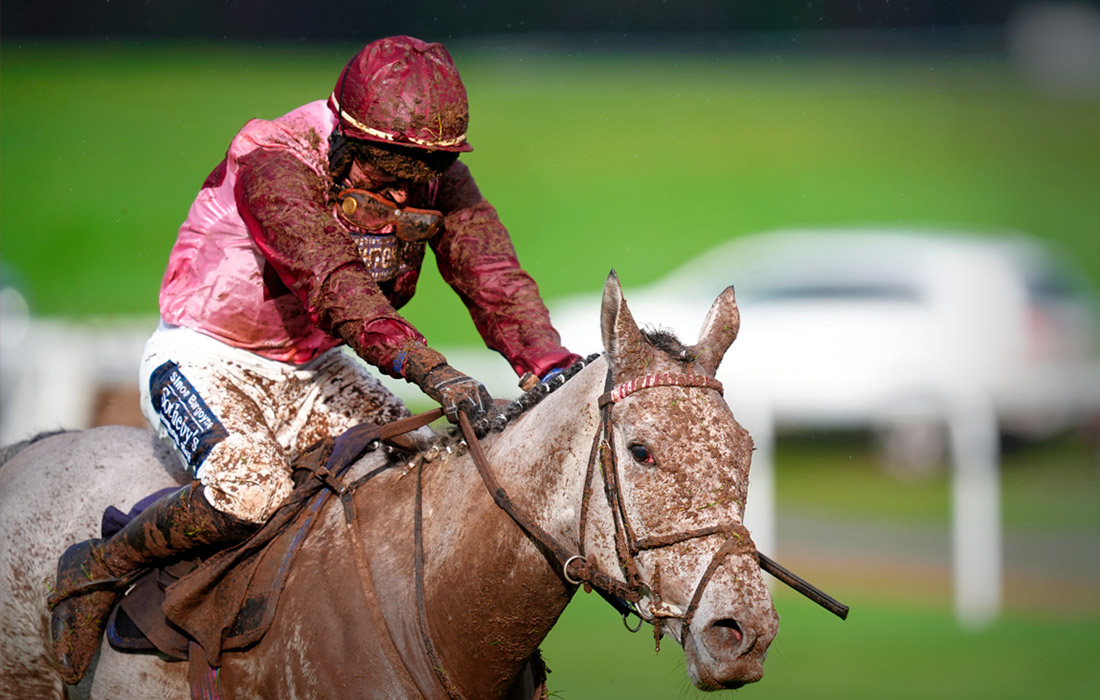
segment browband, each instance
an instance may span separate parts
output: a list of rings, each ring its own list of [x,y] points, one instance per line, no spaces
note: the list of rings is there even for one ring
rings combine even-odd
[[[723,394],[723,386],[721,382],[711,377],[695,374],[658,373],[647,375],[618,384],[598,398],[598,404],[601,408],[610,403],[617,403],[631,394],[639,390],[659,386],[675,386],[709,388]]]

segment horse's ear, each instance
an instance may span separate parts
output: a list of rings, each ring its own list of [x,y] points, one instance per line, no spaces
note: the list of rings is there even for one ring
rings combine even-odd
[[[604,286],[601,309],[601,331],[604,348],[612,365],[628,355],[631,351],[641,347],[645,342],[629,310],[623,297],[620,283],[616,271],[612,269]]]
[[[724,355],[738,334],[740,318],[735,296],[734,289],[731,285],[725,289],[713,303],[705,319],[696,345],[693,349],[698,362],[713,376]]]

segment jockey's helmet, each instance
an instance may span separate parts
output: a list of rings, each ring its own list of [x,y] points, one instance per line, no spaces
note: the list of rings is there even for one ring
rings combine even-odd
[[[341,129],[346,138],[372,141],[433,151],[463,152],[473,150],[466,140],[468,105],[466,91],[451,57],[442,44],[425,42],[409,36],[397,36],[377,40],[365,46],[344,68],[329,99],[329,107],[339,119]]]

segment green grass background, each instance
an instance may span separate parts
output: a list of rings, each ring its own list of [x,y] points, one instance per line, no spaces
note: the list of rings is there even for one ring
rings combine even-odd
[[[522,259],[549,298],[598,290],[609,269],[615,266],[627,288],[645,283],[720,241],[749,232],[785,226],[874,222],[1022,228],[1057,243],[1100,283],[1100,256],[1093,238],[1100,212],[1100,104],[1096,99],[1055,99],[1031,91],[1002,61],[935,57],[917,60],[715,55],[616,55],[479,51],[459,45],[453,49],[471,95],[471,154],[464,156],[512,232]],[[222,156],[231,136],[249,117],[276,117],[307,101],[328,96],[335,74],[355,47],[317,47],[38,45],[8,39],[2,46],[0,146],[0,252],[8,273],[22,282],[37,313],[52,315],[155,313],[157,288],[167,252],[198,186]],[[456,299],[431,273],[407,313],[436,344],[478,342]]]
[[[599,290],[610,267],[616,268],[627,287],[641,285],[728,237],[776,227],[871,222],[1022,228],[1058,245],[1100,284],[1100,254],[1094,236],[1100,213],[1100,100],[1051,98],[1030,88],[1001,60],[939,56],[918,59],[664,54],[647,55],[486,51],[456,44],[452,49],[470,91],[473,153],[463,156],[512,232],[522,260],[549,298]],[[74,317],[155,314],[157,289],[168,251],[195,192],[240,126],[249,118],[277,116],[307,101],[326,97],[338,71],[356,46],[41,44],[5,39],[0,51],[0,273],[25,291],[36,314]],[[931,590],[888,591],[857,571],[819,581],[854,608],[844,623],[782,591],[776,601],[784,622],[763,683],[739,692],[745,698],[954,698],[1093,697],[1100,684],[1100,613],[1095,603],[1086,610],[1027,605],[1011,597],[1005,618],[982,633],[961,632],[950,614],[949,579],[937,578]],[[552,690],[565,699],[694,697],[683,672],[682,654],[670,641],[656,657],[647,634],[630,635],[594,597],[580,595],[546,643]],[[945,524],[950,510],[946,477],[900,488],[867,463],[860,449],[780,446],[779,508],[817,516]],[[1004,504],[1008,528],[1100,532],[1100,489],[1087,454],[1072,446],[1068,452],[1043,452],[1006,471]],[[478,343],[464,309],[429,270],[407,314],[435,344]]]
[[[947,609],[929,604],[904,605],[878,599],[860,600],[844,623],[792,594],[781,592],[775,600],[781,617],[780,633],[770,648],[763,681],[739,690],[706,695],[689,684],[680,647],[666,639],[657,655],[648,628],[631,636],[602,601],[580,593],[543,647],[550,670],[549,688],[564,700],[627,698],[744,698],[929,700],[1071,698],[1078,700],[1094,699],[1100,676],[1095,660],[1098,647],[1096,618],[1048,619],[1011,613],[990,628],[977,633],[961,633]]]

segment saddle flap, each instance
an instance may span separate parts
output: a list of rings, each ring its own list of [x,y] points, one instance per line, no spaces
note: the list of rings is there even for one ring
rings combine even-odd
[[[246,541],[209,557],[192,572],[167,588],[164,609],[166,616],[200,645],[210,666],[217,667],[223,651],[242,648],[258,641],[266,631],[275,615],[278,598],[289,574],[294,556],[331,496],[347,489],[337,478],[380,437],[380,426],[363,424],[350,429],[332,441],[319,444],[313,454],[298,463],[312,477],[302,480],[285,502],[261,529]]]
[[[189,560],[151,571],[140,578],[112,612],[106,628],[107,638],[112,647],[124,651],[158,651],[173,660],[184,660],[188,658],[189,639],[166,618],[163,608],[167,587],[196,567],[198,560]]]

